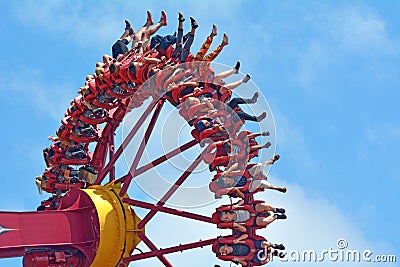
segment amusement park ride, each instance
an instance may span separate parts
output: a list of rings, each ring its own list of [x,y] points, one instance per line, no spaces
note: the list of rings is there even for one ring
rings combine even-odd
[[[78,90],[79,96],[75,97],[63,118],[50,147],[43,150],[46,167],[44,173],[36,178],[38,189],[52,195],[33,212],[0,212],[0,258],[23,257],[23,267],[124,267],[135,261],[156,257],[166,266],[173,266],[164,255],[210,245],[218,258],[238,262],[245,266],[254,266],[267,263],[273,255],[278,256],[284,245],[274,245],[265,249],[268,261],[256,260],[260,247],[254,244],[267,240],[256,234],[256,230],[266,226],[255,222],[258,217],[285,219],[285,211],[261,212],[255,208],[261,201],[254,198],[256,192],[269,188],[284,192],[285,188],[274,187],[266,183],[266,177],[262,172],[262,164],[250,163],[251,159],[258,157],[259,149],[268,148],[271,144],[260,146],[256,140],[257,136],[268,136],[269,132],[253,133],[242,129],[245,117],[239,106],[232,106],[232,91],[214,71],[209,61],[199,60],[191,53],[184,62],[173,56],[174,46],[169,46],[165,51],[156,47],[133,48],[113,61],[97,66],[96,74],[87,76],[85,85]],[[210,171],[216,172],[208,188],[218,197],[224,195],[241,198],[241,207],[249,216],[243,222],[221,221],[220,212],[236,209],[231,205],[219,206],[211,217],[166,207],[169,200],[202,161],[208,164]],[[218,237],[159,249],[146,234],[146,226],[157,213],[166,213],[214,225],[219,228],[232,228],[232,236]],[[134,179],[196,145],[204,149],[156,203],[149,203],[129,198],[128,191]],[[193,139],[144,165],[139,165],[163,106],[169,103],[173,105],[190,126]],[[115,166],[127,146],[145,124],[146,119],[150,119],[127,174],[117,178]],[[127,114],[144,105],[148,105],[142,114],[134,114],[139,117],[119,147],[115,147],[114,139],[115,133]],[[219,253],[221,245],[238,245],[248,247],[248,254],[240,256]],[[132,253],[141,241],[149,248],[148,252]],[[148,213],[141,219],[135,214],[134,207],[147,209]],[[222,74],[222,78],[238,72],[239,64]],[[239,104],[257,102],[256,96]],[[280,157],[276,155],[268,164],[272,164]],[[230,184],[224,180],[235,180]]]

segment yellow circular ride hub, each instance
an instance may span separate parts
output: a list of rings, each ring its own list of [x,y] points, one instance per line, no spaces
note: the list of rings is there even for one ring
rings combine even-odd
[[[115,184],[111,183],[105,186],[92,186],[86,189],[82,189],[92,200],[96,208],[98,214],[100,229],[100,239],[96,256],[91,265],[91,267],[115,267],[122,263],[122,258],[130,256],[130,255],[141,240],[136,234],[136,233],[140,231],[144,232],[144,229],[138,229],[137,225],[139,224],[141,220],[134,212],[130,205],[122,202],[122,198],[119,196],[120,188],[120,184]],[[128,197],[128,195],[124,195],[124,199]]]

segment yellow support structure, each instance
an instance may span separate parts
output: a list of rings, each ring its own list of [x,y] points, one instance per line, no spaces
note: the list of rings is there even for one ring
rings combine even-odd
[[[141,241],[136,233],[140,231],[144,232],[144,229],[139,229],[137,227],[141,220],[135,213],[131,206],[122,202],[122,198],[119,196],[120,188],[120,184],[115,184],[111,183],[105,186],[99,186],[95,185],[83,190],[92,200],[95,205],[98,214],[100,229],[100,239],[96,256],[90,267],[114,267],[119,266],[122,262],[122,258],[130,256],[135,248]],[[128,198],[128,195],[123,196]]]

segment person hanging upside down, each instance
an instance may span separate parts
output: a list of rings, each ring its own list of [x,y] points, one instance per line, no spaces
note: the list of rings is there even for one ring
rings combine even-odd
[[[241,110],[242,109],[238,106],[241,104],[251,104],[256,102],[258,98],[258,92],[255,92],[252,98],[248,99],[240,98],[233,98],[229,101],[228,106],[230,108],[235,111],[238,116],[241,120],[253,121],[254,122],[259,122],[266,118],[266,112],[261,113],[259,116],[250,115],[247,113]]]
[[[258,116],[251,115],[241,110],[238,105],[246,103],[255,103],[259,94],[256,92],[251,99],[234,98],[228,103],[227,108],[223,106],[225,110],[229,113],[233,112],[237,115],[238,119],[243,120],[258,122],[262,121],[266,116],[266,112],[264,112]],[[211,98],[206,95],[202,95],[198,97],[187,97],[183,105],[184,108],[189,109],[194,106],[204,103],[206,106],[197,112],[203,113],[207,113],[214,112],[218,110],[213,103],[215,103],[221,109],[221,103],[217,103]],[[233,117],[236,118],[236,116]]]
[[[270,205],[264,202],[259,202],[255,204],[249,205],[243,205],[245,201],[241,200],[233,205],[226,206],[232,209],[228,210],[223,210],[218,212],[220,222],[226,223],[233,222],[234,229],[238,230],[242,232],[246,232],[246,227],[241,225],[252,219],[250,218],[255,216],[253,226],[265,227],[277,219],[286,219],[285,208],[277,208]],[[253,215],[254,210],[258,214]]]
[[[225,71],[221,72],[216,75],[213,74],[215,73],[211,73],[210,77],[206,80],[209,80],[209,82],[220,85],[222,85],[226,83],[222,80],[234,74],[238,74],[239,73],[240,65],[240,61],[237,61],[234,67]],[[203,76],[202,78],[204,78]]]
[[[272,164],[278,159],[277,155],[272,159],[263,163],[258,164],[250,169],[235,171],[239,166],[238,162],[233,164],[223,172],[215,175],[215,180],[210,183],[210,190],[214,193],[216,198],[220,198],[221,196],[226,194],[232,196],[237,197],[244,198],[244,193],[252,193],[259,189],[269,189],[278,191],[284,193],[287,191],[286,187],[281,187],[275,186],[269,183],[267,176],[262,173],[262,169],[267,165]]]
[[[241,144],[232,144],[229,142],[224,143],[224,148],[227,153],[228,156],[232,156],[241,154],[242,155],[247,156],[251,153],[255,151],[257,151],[261,149],[268,148],[272,145],[269,141],[263,145],[258,145],[255,141],[255,138],[259,136],[268,136],[271,134],[268,132],[260,132],[258,133],[253,133],[248,135],[244,138],[243,139],[239,138],[237,138],[237,140],[241,140]],[[249,141],[250,139],[254,141],[254,142],[250,143]]]
[[[285,246],[282,244],[274,244],[262,238],[253,239],[248,237],[246,233],[237,238],[229,241],[230,237],[223,237],[219,239],[220,241],[216,247],[215,251],[218,257],[226,260],[230,260],[243,266],[247,266],[248,262],[251,262],[256,265],[261,265],[266,264],[270,262],[273,256],[278,256],[282,258],[286,255],[283,252],[279,253],[278,250],[284,250]]]
[[[193,91],[185,91],[181,93],[184,95],[189,94],[193,92],[201,92],[201,90],[203,90],[207,87],[208,87],[212,88],[215,92],[216,96],[216,98],[222,101],[222,96],[230,91],[234,90],[236,88],[240,85],[244,83],[247,83],[250,79],[251,78],[249,74],[246,74],[246,76],[240,80],[227,84],[217,84],[205,82],[188,81],[188,82],[181,83],[180,86],[185,86],[191,88],[193,88]]]
[[[210,119],[202,119],[204,120],[200,120],[196,123],[196,127],[199,132],[201,132],[207,129],[212,128],[216,129],[219,131],[225,131],[225,130],[219,123],[214,120]]]
[[[178,14],[178,28],[176,45],[175,50],[173,54],[173,57],[180,59],[180,63],[184,63],[189,55],[191,46],[194,40],[195,32],[198,26],[198,24],[196,20],[192,17],[190,17],[191,23],[191,30],[186,36],[186,41],[183,35],[183,23],[185,19],[182,13],[180,11]]]
[[[149,27],[154,24],[150,11],[147,11],[147,19],[145,24],[139,31],[135,33],[129,21],[125,19],[125,30],[121,37],[113,44],[112,49],[112,55],[114,59],[117,59],[119,55],[122,55],[129,51],[128,45],[132,40],[132,47],[134,47],[136,43],[140,41],[143,42],[147,42],[152,35],[160,28],[167,25],[166,16],[165,10],[161,12],[161,19],[154,27],[150,28]],[[147,44],[141,44],[144,46]]]
[[[268,132],[251,133],[247,131],[242,131],[236,138],[219,142],[209,146],[206,152],[203,157],[206,163],[210,164],[210,171],[218,170],[216,172],[221,172],[220,167],[227,166],[229,171],[225,171],[224,174],[228,174],[234,170],[239,169],[247,169],[248,161],[253,158],[258,156],[258,152],[260,149],[267,148],[271,146],[270,142],[265,143],[264,145],[260,145],[256,142],[255,138],[259,136],[268,136],[271,134]],[[221,148],[216,152],[212,152],[214,148],[218,148],[219,147]]]
[[[224,33],[222,42],[221,43],[216,49],[209,54],[205,55],[209,49],[213,40],[214,36],[218,35],[217,34],[217,28],[215,24],[213,24],[212,30],[210,34],[202,45],[195,57],[195,60],[200,61],[211,61],[215,59],[220,53],[222,50],[224,46],[228,45],[228,37],[226,33]]]

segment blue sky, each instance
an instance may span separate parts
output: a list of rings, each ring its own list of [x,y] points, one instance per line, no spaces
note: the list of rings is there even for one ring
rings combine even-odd
[[[400,255],[399,244],[398,212],[400,176],[400,125],[398,104],[400,81],[400,3],[396,1],[254,1],[206,1],[202,4],[194,1],[161,3],[157,1],[136,2],[132,1],[80,1],[1,1],[3,14],[0,18],[3,55],[0,60],[0,85],[2,126],[0,134],[4,146],[0,155],[2,169],[1,210],[33,210],[46,195],[38,196],[33,179],[45,169],[41,150],[50,144],[46,137],[55,132],[66,109],[84,80],[85,75],[93,72],[95,64],[104,53],[111,53],[111,45],[120,36],[124,19],[129,19],[136,29],[144,22],[146,9],[151,10],[156,21],[162,8],[167,11],[169,26],[160,30],[161,35],[175,32],[177,11],[196,18],[200,24],[192,50],[196,51],[211,29],[213,22],[219,27],[218,43],[224,31],[229,34],[230,42],[216,61],[231,66],[239,59],[242,63],[241,72],[252,74],[252,80],[268,100],[275,118],[277,152],[283,157],[270,172],[272,183],[287,185],[290,191],[284,196],[268,192],[259,197],[288,208],[288,220],[270,226],[265,233],[272,238],[281,239],[292,249],[325,249],[334,246],[338,238],[346,238],[352,249],[374,249],[376,253]],[[178,266],[201,255],[208,265],[218,262],[205,250],[167,257]],[[189,233],[178,238],[187,242],[206,237],[215,230],[196,225],[200,237]],[[20,260],[0,260],[0,266],[19,266]],[[165,247],[170,236],[166,234],[159,240]],[[163,223],[177,223],[168,217]],[[134,192],[142,199],[147,199],[146,195]],[[378,266],[398,266],[383,263]],[[158,266],[156,261],[150,266]]]

